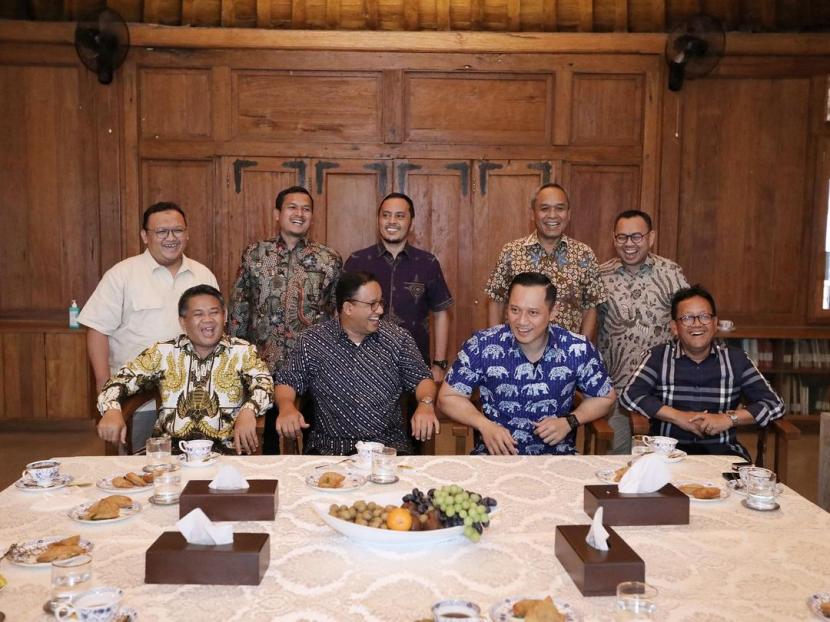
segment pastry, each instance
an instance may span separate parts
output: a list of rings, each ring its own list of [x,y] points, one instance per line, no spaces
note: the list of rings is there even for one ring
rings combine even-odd
[[[41,553],[37,556],[36,561],[39,563],[43,563],[72,558],[85,552],[84,548],[77,544],[71,545],[64,545],[57,543],[52,543]]]
[[[339,488],[342,486],[342,482],[345,480],[345,476],[339,473],[329,471],[325,471],[320,477],[318,481],[318,487],[323,488]]]
[[[114,477],[111,481],[113,487],[118,488],[133,488],[134,484],[124,477],[118,476],[119,477]]]
[[[692,484],[684,484],[679,486],[679,489],[684,493],[690,496],[694,495],[694,492],[704,487],[699,484],[690,483]]]
[[[117,518],[120,513],[119,506],[108,497],[100,500],[92,504],[82,516],[83,520],[103,520]]]
[[[110,495],[102,500],[107,500],[111,502],[119,508],[124,508],[132,506],[133,502],[131,498],[123,495]]]
[[[825,601],[827,602],[822,602],[819,606],[819,610],[825,618],[830,618],[830,601]]]
[[[139,475],[133,472],[130,472],[125,475],[126,479],[135,486],[139,487],[143,487],[147,485],[147,482]]]
[[[717,487],[702,486],[698,489],[692,492],[692,496],[698,499],[718,499],[721,495],[721,490]]]
[[[151,473],[147,473],[142,476],[142,478],[146,484],[152,484],[154,481],[154,475]]]
[[[554,605],[552,598],[549,596],[543,600],[531,599],[525,599],[517,601],[513,606],[512,611],[514,617],[522,618],[527,621],[532,622],[564,622],[565,618]]]

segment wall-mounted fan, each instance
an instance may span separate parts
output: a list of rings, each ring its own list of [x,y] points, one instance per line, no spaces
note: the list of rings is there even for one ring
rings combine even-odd
[[[716,19],[703,13],[691,17],[670,33],[666,43],[665,55],[669,66],[669,89],[673,91],[681,90],[684,79],[693,79],[705,76],[716,67],[724,53],[725,47],[725,31],[723,25]]]
[[[110,9],[104,8],[90,13],[78,21],[75,32],[75,45],[76,51],[81,61],[87,68],[96,73],[101,84],[110,84],[113,79],[115,70],[123,63],[127,55],[130,43],[128,26],[117,12]]]

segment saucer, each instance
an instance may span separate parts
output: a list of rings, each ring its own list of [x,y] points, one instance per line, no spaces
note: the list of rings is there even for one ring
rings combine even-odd
[[[747,494],[745,488],[743,484],[740,480],[729,480],[725,483],[732,491],[739,495],[744,496]],[[779,496],[784,493],[784,486],[780,483],[776,483],[776,495]]]
[[[513,606],[517,601],[530,599],[535,600],[542,600],[542,598],[532,598],[527,596],[519,597],[504,598],[492,606],[490,610],[490,617],[493,622],[511,622],[522,619],[512,615]],[[575,622],[578,618],[576,612],[569,604],[558,599],[554,599],[554,604],[557,609],[564,617],[565,622]]]
[[[15,487],[19,490],[27,492],[38,492],[56,490],[63,488],[75,480],[73,476],[64,474],[53,480],[51,484],[47,486],[39,486],[33,479],[22,477],[15,482]]]
[[[325,492],[338,492],[342,491],[353,490],[365,484],[367,479],[364,475],[346,474],[345,478],[342,482],[340,487],[334,488],[323,487],[319,486],[319,480],[323,473],[311,473],[305,479],[305,483],[312,488]]]
[[[118,612],[113,622],[133,622],[138,619],[138,615],[135,609],[128,607],[121,607]]]
[[[399,481],[399,477],[396,475],[391,479],[387,481],[376,481],[371,474],[367,479],[369,482],[379,485],[387,485],[396,483]]]
[[[180,469],[179,464],[175,463],[171,463],[166,465],[146,466],[142,468],[143,472],[148,473],[152,473],[157,470],[162,469],[166,471],[175,471]]]
[[[179,504],[180,500],[180,497],[174,500],[166,501],[162,501],[157,499],[156,495],[152,495],[148,500],[152,504],[160,506],[167,506]]]
[[[741,504],[746,508],[754,511],[767,512],[776,511],[780,509],[780,505],[777,502],[772,506],[768,508],[758,508],[751,506],[747,503],[747,499],[742,499]]]
[[[220,456],[220,453],[213,451],[205,459],[196,461],[188,461],[186,454],[181,454],[177,456],[178,463],[183,467],[194,468],[203,468],[214,465]]]
[[[67,536],[50,536],[13,545],[6,554],[8,560],[13,564],[25,567],[50,567],[52,562],[38,562],[37,557],[43,553],[51,544],[67,538]],[[81,538],[78,544],[82,551],[76,555],[89,554],[95,546],[89,539]]]

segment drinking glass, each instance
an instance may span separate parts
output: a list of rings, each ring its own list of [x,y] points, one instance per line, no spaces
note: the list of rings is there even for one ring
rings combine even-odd
[[[154,477],[153,485],[154,489],[153,501],[159,504],[166,505],[178,502],[181,494],[181,476],[179,472],[160,468],[153,471]]]
[[[750,467],[741,469],[740,473],[747,493],[746,504],[755,509],[766,510],[774,509],[776,506],[776,474],[768,469],[757,467]]]
[[[616,594],[616,605],[615,620],[619,621],[634,620],[648,620],[653,619],[657,607],[656,600],[658,593],[657,589],[647,583],[635,581],[618,583]]]
[[[392,447],[384,447],[373,452],[372,461],[372,469],[370,477],[370,481],[380,484],[386,484],[398,481],[398,478],[395,473],[396,465],[396,458],[397,450]]]
[[[147,466],[151,468],[162,467],[172,463],[171,444],[171,439],[168,437],[159,437],[157,438],[149,438],[146,443],[146,448]]]
[[[51,572],[52,602],[53,606],[69,601],[76,595],[89,589],[92,582],[92,557],[88,555],[79,555],[74,558],[52,561]]]

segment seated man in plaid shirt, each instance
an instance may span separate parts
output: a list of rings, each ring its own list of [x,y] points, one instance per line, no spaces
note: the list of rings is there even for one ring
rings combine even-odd
[[[676,291],[672,299],[670,324],[675,340],[650,348],[620,397],[621,406],[646,416],[651,420],[650,434],[678,438],[678,448],[692,454],[735,454],[749,460],[749,453],[736,439],[736,426],[754,424],[765,426],[784,415],[784,403],[742,350],[715,343],[718,321],[715,303],[711,293],[698,285]]]

